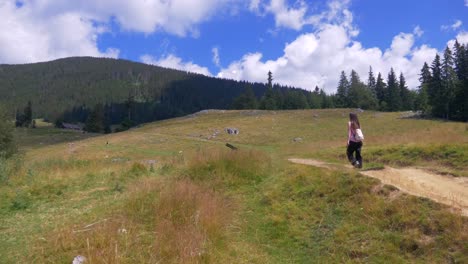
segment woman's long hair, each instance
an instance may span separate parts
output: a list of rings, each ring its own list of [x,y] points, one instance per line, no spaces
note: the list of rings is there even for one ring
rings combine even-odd
[[[350,112],[349,117],[351,124],[351,128],[354,130],[358,129],[359,127],[360,129],[360,124],[357,114],[353,113],[351,113]]]

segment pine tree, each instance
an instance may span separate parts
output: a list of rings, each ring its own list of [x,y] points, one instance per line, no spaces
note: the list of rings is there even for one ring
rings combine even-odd
[[[450,119],[451,113],[455,113],[456,108],[452,106],[454,103],[455,88],[456,89],[458,82],[457,74],[454,69],[454,59],[451,51],[449,47],[446,47],[443,57],[441,72],[442,81],[443,89],[441,94],[444,105],[444,115],[446,119]]]
[[[27,105],[24,109],[22,115],[17,109],[16,114],[16,119],[15,123],[16,127],[31,127],[32,125],[32,105],[31,101],[28,101]]]
[[[375,88],[377,100],[380,110],[386,111],[386,104],[385,100],[386,96],[386,85],[382,77],[380,72],[379,71],[377,78]]]
[[[257,100],[255,96],[254,92],[251,86],[246,86],[246,87],[243,93],[236,98],[234,99],[232,108],[235,109],[256,109],[257,107]]]
[[[363,85],[357,72],[353,70],[352,69],[350,76],[350,80],[348,94],[348,106],[350,107],[354,107],[358,108],[361,107],[360,102],[360,93],[361,85]]]
[[[389,74],[388,73],[387,86],[388,92],[386,100],[387,102],[389,112],[390,111],[397,111],[401,110],[402,104],[401,94],[399,85],[394,71],[392,67]]]
[[[460,81],[464,81],[468,78],[467,74],[467,70],[468,64],[466,53],[467,52],[464,45],[461,45],[457,39],[454,45],[454,67],[457,74],[457,76]]]
[[[321,108],[323,109],[330,108],[334,108],[333,100],[332,96],[328,96],[323,89],[321,89],[319,94],[320,94],[322,105],[321,103]]]
[[[338,85],[336,97],[337,103],[336,107],[348,107],[348,95],[349,87],[350,85],[348,80],[344,71],[342,71],[340,76],[340,80]]]
[[[402,99],[402,109],[400,110],[409,110],[413,109],[414,99],[412,94],[409,90],[406,84],[406,81],[404,76],[403,73],[400,73],[399,84],[400,95]]]
[[[27,105],[24,110],[24,122],[23,126],[30,127],[32,123],[32,105],[31,101],[28,101]]]
[[[274,110],[278,109],[278,107],[275,98],[275,94],[273,90],[273,84],[272,86],[273,77],[271,71],[269,71],[267,81],[268,81],[267,86],[265,93],[261,99],[260,104],[260,109],[270,110]]]
[[[458,82],[455,88],[454,94],[454,98],[452,108],[453,109],[452,118],[456,120],[464,121],[468,121],[468,48],[456,41],[454,47],[455,47],[454,54],[454,67],[458,78]]]
[[[273,82],[272,84],[273,78],[272,73],[270,70],[268,73],[268,79],[267,77],[268,84],[267,82],[268,88],[273,88]]]
[[[376,98],[377,95],[376,90],[376,80],[373,73],[372,67],[370,65],[369,69],[369,73],[367,85],[368,87]]]
[[[308,98],[308,105],[313,109],[318,109],[322,108],[322,102],[323,98],[320,94],[320,92],[321,90],[316,86],[313,92],[309,93]]]
[[[427,63],[424,63],[423,67],[422,67],[420,76],[419,80],[421,84],[418,91],[418,95],[416,100],[415,107],[418,110],[422,111],[422,113],[427,114],[431,113],[431,109],[429,101],[428,90],[428,88],[432,79],[432,75],[431,74],[430,69]]]
[[[444,96],[443,86],[442,81],[442,71],[441,66],[440,57],[437,53],[435,58],[431,65],[431,75],[432,77],[427,89],[429,101],[431,108],[432,115],[436,117],[444,117],[445,109],[445,101],[443,100]]]
[[[348,99],[349,107],[353,107],[367,109],[377,109],[377,102],[375,97],[369,88],[361,81],[359,76],[356,71],[352,70],[350,77],[350,84],[348,94]]]
[[[98,133],[104,132],[104,127],[105,129],[104,122],[104,110],[102,104],[97,104],[89,115],[85,125],[85,130],[89,132],[93,132]]]

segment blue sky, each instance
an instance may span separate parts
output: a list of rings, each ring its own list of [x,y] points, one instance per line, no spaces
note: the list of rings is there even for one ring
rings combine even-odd
[[[385,1],[365,0],[319,0],[315,1],[289,0],[88,0],[77,1],[56,0],[0,0],[0,63],[24,63],[44,61],[71,56],[96,56],[120,58],[205,74],[216,77],[265,82],[267,71],[272,71],[276,82],[312,90],[317,85],[329,92],[334,92],[340,72],[354,69],[366,80],[369,66],[386,77],[391,66],[405,75],[411,89],[417,87],[419,71],[424,61],[431,62],[436,53],[440,52],[456,38],[463,43],[468,43],[468,0]]]

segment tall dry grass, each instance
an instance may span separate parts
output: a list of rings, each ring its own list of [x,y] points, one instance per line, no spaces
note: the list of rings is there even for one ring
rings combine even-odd
[[[207,187],[201,186],[188,179],[166,180],[143,178],[136,184],[131,186],[124,206],[105,218],[96,218],[92,221],[58,228],[36,244],[29,257],[35,263],[60,263],[71,262],[75,256],[81,255],[87,258],[87,263],[197,263],[210,261],[213,250],[222,245],[224,230],[231,218],[232,204],[220,194]]]
[[[222,238],[224,229],[230,218],[230,206],[227,200],[211,190],[195,184],[189,180],[182,180],[173,183],[161,192],[159,202],[156,208],[155,249],[159,258],[163,261],[178,263],[197,263],[204,260],[208,260],[210,255],[209,250],[216,246],[217,241]]]

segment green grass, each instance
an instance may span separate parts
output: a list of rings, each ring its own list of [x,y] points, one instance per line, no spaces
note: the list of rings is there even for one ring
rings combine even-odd
[[[290,157],[313,158],[336,163],[345,163],[346,119],[347,109],[328,110],[257,112],[228,111],[162,121],[122,133],[77,139],[75,134],[49,128],[16,131],[24,154],[3,164],[5,179],[0,185],[0,263],[69,263],[78,254],[88,256],[93,263],[133,263],[137,262],[192,263],[308,263],[312,260],[323,263],[389,263],[421,263],[468,262],[468,219],[452,213],[447,207],[424,199],[402,194],[392,186],[381,186],[377,180],[367,178],[353,172],[335,171],[291,164],[285,160]],[[383,165],[400,166],[421,166],[466,177],[468,131],[463,123],[399,119],[400,114],[367,112],[360,115],[366,139],[363,151],[366,169],[381,169]],[[222,131],[226,127],[238,127],[241,134],[233,136]],[[233,152],[223,145],[228,142],[240,148]],[[216,138],[207,139],[215,130],[221,131]],[[295,137],[301,137],[303,142],[293,142]]]
[[[374,162],[379,162],[391,165],[399,166],[432,165],[439,165],[452,170],[457,171],[460,176],[468,176],[466,169],[466,164],[468,164],[468,145],[451,145],[445,144],[443,145],[399,145],[386,148],[370,149],[367,155],[367,159]]]

